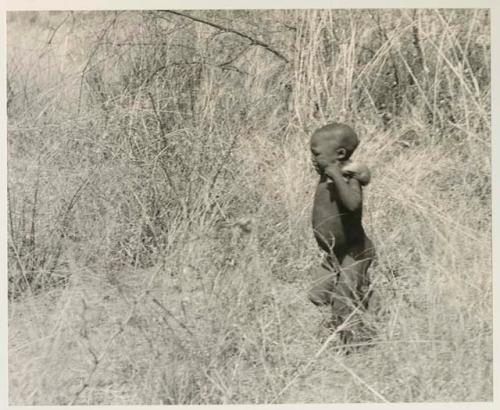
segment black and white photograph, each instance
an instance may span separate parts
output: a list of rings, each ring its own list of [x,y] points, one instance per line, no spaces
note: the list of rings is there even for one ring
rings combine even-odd
[[[70,4],[66,10],[7,9],[5,13],[6,207],[4,284],[7,314],[8,398],[9,406],[126,405],[243,405],[458,402],[493,403],[492,147],[491,8],[432,8],[334,8],[334,2],[321,8],[257,8],[173,7],[129,9],[84,9]]]

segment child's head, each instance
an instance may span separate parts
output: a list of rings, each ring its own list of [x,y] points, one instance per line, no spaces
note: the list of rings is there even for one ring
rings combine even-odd
[[[311,137],[310,146],[313,157],[313,162],[316,168],[324,169],[329,165],[338,161],[342,162],[348,160],[359,144],[359,140],[353,129],[346,125],[337,123],[331,123],[316,130]]]

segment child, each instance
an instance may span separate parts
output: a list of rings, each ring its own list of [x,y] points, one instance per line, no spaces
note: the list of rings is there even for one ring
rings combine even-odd
[[[357,306],[367,308],[369,296],[368,290],[370,283],[367,271],[376,254],[371,241],[366,235],[362,225],[362,186],[369,182],[370,174],[367,167],[350,161],[350,157],[360,142],[351,127],[342,124],[332,123],[317,130],[313,133],[310,143],[313,164],[320,177],[314,198],[312,222],[316,241],[325,254],[322,264],[318,269],[318,278],[309,292],[309,298],[315,305],[331,305],[333,309],[334,326],[342,325]]]

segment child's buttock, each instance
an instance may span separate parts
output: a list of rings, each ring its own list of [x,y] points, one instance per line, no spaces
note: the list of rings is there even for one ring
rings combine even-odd
[[[365,234],[363,238],[359,243],[354,243],[352,247],[345,252],[345,253],[353,258],[353,259],[358,260],[371,259],[375,258],[376,254],[374,246],[372,242]]]

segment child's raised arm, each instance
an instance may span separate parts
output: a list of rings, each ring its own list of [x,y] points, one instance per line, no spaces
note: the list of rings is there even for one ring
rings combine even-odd
[[[325,174],[335,183],[339,197],[339,201],[348,211],[353,212],[362,209],[362,197],[361,186],[358,180],[353,177],[346,181],[343,176],[340,168],[337,163],[328,166],[325,170]]]

